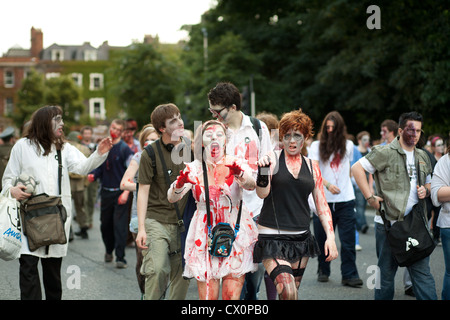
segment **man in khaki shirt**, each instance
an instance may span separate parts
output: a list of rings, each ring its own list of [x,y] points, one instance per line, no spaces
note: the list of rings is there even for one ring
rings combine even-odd
[[[430,175],[432,171],[429,158],[423,150],[416,148],[422,132],[423,119],[421,115],[416,112],[411,112],[400,115],[398,136],[390,144],[376,147],[367,155],[354,164],[351,169],[355,180],[369,205],[378,211],[382,205],[386,213],[386,218],[392,223],[403,220],[405,215],[409,214],[412,208],[419,200],[429,196],[431,179]],[[380,282],[379,287],[375,289],[375,300],[391,300],[394,296],[395,276],[398,266],[392,254],[385,232],[382,220],[378,213],[375,219],[376,244]],[[434,279],[430,271],[428,256],[407,267],[412,281],[414,293],[418,300],[433,300],[437,299]],[[378,195],[372,195],[366,178],[365,171],[375,175]],[[418,181],[425,182],[419,186]]]
[[[151,115],[151,122],[160,135],[160,139],[153,142],[151,146],[155,154],[155,164],[152,163],[152,159],[144,149],[139,166],[137,209],[138,221],[138,233],[136,239],[137,246],[143,250],[143,260],[141,272],[145,277],[145,291],[144,298],[148,300],[163,299],[167,290],[169,290],[169,300],[181,300],[185,299],[189,284],[189,280],[183,279],[180,229],[178,225],[178,219],[174,204],[169,203],[167,199],[168,187],[160,158],[159,149],[161,150],[171,183],[176,179],[179,173],[185,166],[183,161],[175,161],[179,150],[183,145],[184,124],[178,108],[173,104],[164,104],[156,107]],[[179,212],[183,213],[186,202],[186,197],[178,202]],[[190,148],[183,148],[185,153]]]

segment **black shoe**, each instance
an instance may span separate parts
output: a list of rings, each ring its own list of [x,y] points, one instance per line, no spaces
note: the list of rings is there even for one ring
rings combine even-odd
[[[320,282],[328,282],[329,278],[329,276],[325,274],[320,270],[319,269],[318,276],[317,280]]]
[[[88,239],[88,237],[87,228],[81,228],[80,231],[76,232],[75,231],[75,235],[81,237],[83,239]]]
[[[413,292],[413,288],[411,285],[409,288],[405,289],[405,295],[412,296],[410,297],[415,297],[414,290]]]
[[[350,279],[342,279],[342,283],[344,286],[348,286],[358,288],[362,286],[363,285],[363,281],[361,279],[357,278],[352,278]]]

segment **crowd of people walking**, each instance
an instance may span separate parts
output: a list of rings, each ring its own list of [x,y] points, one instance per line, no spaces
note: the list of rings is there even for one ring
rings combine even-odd
[[[303,275],[310,259],[318,258],[317,283],[329,281],[333,260],[340,259],[341,284],[357,290],[364,284],[357,269],[356,252],[363,249],[359,242],[359,233],[367,233],[370,224],[365,213],[367,206],[385,214],[386,219],[377,214],[374,221],[374,229],[380,284],[374,291],[374,299],[388,300],[394,297],[394,278],[399,266],[387,238],[386,227],[405,219],[419,201],[425,201],[423,213],[437,245],[442,244],[445,264],[443,287],[440,298],[450,300],[450,176],[448,136],[436,134],[425,140],[422,114],[407,111],[396,121],[389,119],[380,124],[380,140],[374,141],[368,131],[359,132],[353,139],[341,114],[335,110],[327,114],[316,129],[307,113],[300,109],[278,116],[265,112],[252,117],[242,113],[241,95],[236,86],[228,82],[219,82],[207,95],[211,119],[191,131],[185,128],[180,109],[173,103],[157,105],[151,114],[149,123],[139,130],[136,120],[113,119],[104,138],[94,141],[92,127],[86,126],[65,136],[62,109],[55,106],[45,106],[36,111],[19,140],[11,127],[0,132],[2,164],[2,195],[9,194],[20,202],[32,197],[22,185],[15,185],[15,178],[25,172],[39,181],[37,193],[58,194],[58,172],[57,151],[62,150],[62,202],[68,213],[64,228],[69,239],[88,240],[95,204],[100,204],[100,230],[105,250],[103,260],[119,269],[127,268],[126,246],[135,246],[137,287],[144,299],[185,299],[190,282],[196,281],[200,299],[258,299],[263,279],[268,300],[297,300]],[[42,299],[37,264],[43,265],[45,299],[62,299],[61,262],[70,243],[30,251],[24,235],[20,260],[20,299]],[[427,256],[407,266],[404,271],[410,281],[408,293],[422,300],[436,300],[438,296]],[[335,231],[341,244],[337,250]]]

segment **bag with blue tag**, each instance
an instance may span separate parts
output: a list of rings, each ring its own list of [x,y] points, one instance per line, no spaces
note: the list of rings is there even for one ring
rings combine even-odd
[[[22,243],[20,213],[20,203],[14,198],[13,198],[8,190],[6,195],[0,194],[0,258],[6,261],[13,260],[19,258],[22,245]]]
[[[206,165],[203,161],[203,168],[207,213],[208,239],[208,248],[209,252],[212,256],[221,257],[227,257],[231,254],[233,243],[236,237],[240,227],[240,221],[242,206],[242,199],[240,202],[239,210],[237,219],[234,230],[229,223],[225,223],[221,222],[212,228],[210,212],[209,190]]]

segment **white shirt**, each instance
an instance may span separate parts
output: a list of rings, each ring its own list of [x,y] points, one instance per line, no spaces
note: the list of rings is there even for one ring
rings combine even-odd
[[[252,171],[253,175],[256,180],[257,172],[257,166],[256,162],[263,156],[272,150],[272,145],[269,132],[266,124],[262,121],[260,121],[261,127],[261,141],[257,134],[249,117],[241,112],[243,119],[242,117],[241,127],[235,131],[229,128],[227,130],[227,138],[226,153],[241,158],[246,159]],[[256,195],[256,191],[243,190],[243,202],[253,217],[259,215],[264,201]]]
[[[320,141],[314,141],[311,145],[309,155],[310,159],[318,161],[322,175],[322,177],[330,183],[337,186],[342,191],[338,194],[333,194],[325,188],[324,189],[325,195],[328,203],[343,202],[351,201],[355,199],[354,191],[350,176],[350,163],[353,158],[354,145],[350,140],[346,140],[346,153],[343,159],[341,159],[339,165],[332,168],[330,164],[334,158],[335,154],[332,155],[328,161],[324,162],[320,159],[320,154],[319,149]]]
[[[45,193],[49,195],[58,195],[58,169],[57,152],[53,144],[51,151],[47,156],[43,156],[44,151],[41,146],[41,154],[38,155],[34,143],[33,146],[27,138],[20,138],[13,147],[11,151],[11,155],[5,170],[2,180],[3,189],[1,193],[5,194],[13,184],[15,180],[21,173],[25,173],[35,178],[39,183],[36,187],[36,194]],[[100,156],[97,150],[87,159],[75,146],[65,142],[62,152],[62,181],[61,196],[63,204],[67,212],[67,219],[65,223],[66,236],[69,236],[71,222],[72,204],[69,175],[69,171],[77,174],[86,175],[105,161],[108,153]],[[60,245],[49,245],[49,254],[45,256],[45,247],[40,248],[33,252],[29,251],[27,238],[22,233],[22,247],[21,254],[29,254],[41,257],[62,257],[66,255],[68,244]]]
[[[437,226],[444,228],[450,228],[450,202],[446,202],[442,203],[438,201],[437,194],[441,187],[450,186],[450,159],[449,154],[445,154],[444,156],[440,158],[436,165],[434,169],[433,177],[431,181],[431,197],[432,201],[435,206],[441,206],[437,222]]]

